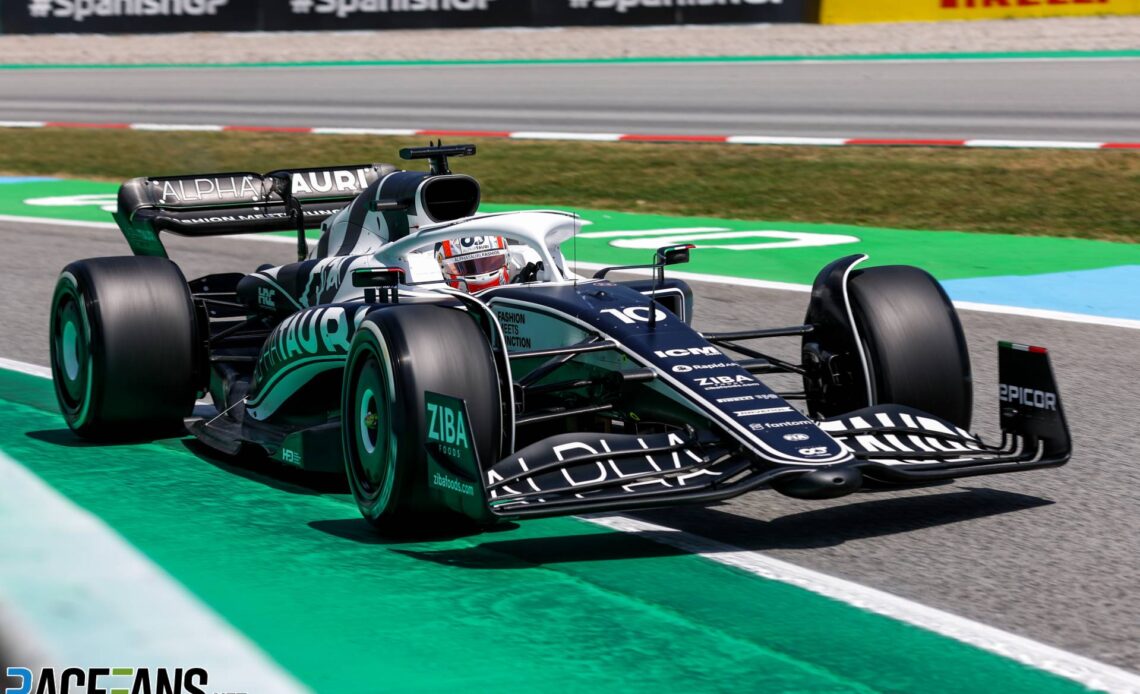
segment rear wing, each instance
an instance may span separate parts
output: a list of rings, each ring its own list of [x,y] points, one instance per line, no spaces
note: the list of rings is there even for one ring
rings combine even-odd
[[[118,208],[113,216],[135,255],[167,256],[158,235],[161,231],[187,236],[208,236],[296,230],[300,224],[305,228],[315,228],[350,202],[366,189],[397,169],[390,164],[360,164],[275,171],[266,174],[235,172],[166,177],[146,177],[131,179],[121,186],[118,195]],[[301,215],[292,214],[287,200],[290,196]]]

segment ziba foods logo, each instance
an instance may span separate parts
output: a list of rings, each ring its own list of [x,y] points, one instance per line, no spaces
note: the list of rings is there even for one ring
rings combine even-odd
[[[205,688],[208,684],[208,672],[202,668],[76,668],[66,668],[57,672],[55,668],[43,668],[36,676],[30,668],[16,667],[7,667],[6,672],[9,684],[17,683],[4,689],[5,694],[206,694]]]

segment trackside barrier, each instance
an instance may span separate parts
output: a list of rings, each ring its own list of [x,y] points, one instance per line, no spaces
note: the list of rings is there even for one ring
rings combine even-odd
[[[819,21],[825,24],[876,22],[929,21],[998,19],[1070,16],[1121,15],[1140,14],[1140,0],[822,0]]]
[[[819,0],[0,0],[0,32],[18,34],[41,33],[137,33],[208,31],[401,29],[410,28],[524,27],[794,22],[815,21]],[[288,60],[288,47],[284,45],[282,58]]]

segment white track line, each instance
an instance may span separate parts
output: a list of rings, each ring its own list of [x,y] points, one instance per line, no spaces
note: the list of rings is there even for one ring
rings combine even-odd
[[[965,141],[964,147],[977,148],[1041,148],[1064,149],[1082,149],[1095,150],[1104,148],[1102,143],[1083,141],[1059,141],[1037,140],[993,140],[971,139]]]
[[[354,128],[346,127],[316,127],[312,129],[312,134],[333,135],[359,135],[382,136],[413,136],[419,131],[415,129]]]
[[[615,133],[589,133],[544,131],[515,131],[508,136],[512,139],[562,140],[574,141],[618,142],[623,134]]]
[[[216,125],[173,124],[146,123],[136,123],[129,126],[134,130],[169,132],[177,132],[181,131],[190,132],[220,132],[223,130],[222,126]]]
[[[1074,323],[1140,330],[1140,320],[1120,318],[976,302],[954,301],[955,307],[962,310],[1017,316]],[[670,275],[683,280],[764,289],[810,293],[811,285],[679,271],[670,271]],[[0,215],[0,222],[10,222],[110,229],[119,229],[115,223],[91,222],[8,215]],[[296,244],[296,238],[269,234],[243,234],[239,235],[214,237],[248,241]],[[572,269],[595,270],[609,266],[605,264],[567,261]],[[651,270],[630,270],[625,272],[639,275],[652,276]]]
[[[0,357],[0,369],[17,372],[36,377],[47,379],[52,378],[51,369],[47,367],[20,361]]]
[[[1,534],[0,593],[19,621],[35,629],[34,637],[45,646],[54,666],[92,667],[131,664],[140,667],[206,667],[211,691],[282,692],[309,691],[257,647],[132,546],[97,517],[73,504],[20,464],[0,452],[0,526],[12,531]]]
[[[620,515],[579,517],[585,521],[614,530],[638,535],[768,579],[782,582],[933,632],[1079,683],[1093,689],[1122,694],[1140,693],[1140,675],[1102,663],[878,590],[779,560],[754,551],[749,551],[681,531]]]

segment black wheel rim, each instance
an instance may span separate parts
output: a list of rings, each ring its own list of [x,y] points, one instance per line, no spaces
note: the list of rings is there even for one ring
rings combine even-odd
[[[66,409],[72,412],[80,410],[87,398],[88,385],[89,342],[86,324],[75,294],[67,293],[61,299],[57,308],[56,317],[52,338],[52,348],[51,352],[53,371],[60,395]]]
[[[351,409],[346,424],[351,433],[350,448],[350,463],[353,469],[353,474],[361,495],[379,509],[386,507],[393,488],[394,476],[394,452],[391,445],[391,412],[388,405],[386,380],[375,356],[369,355],[364,358],[356,372],[355,384],[352,390]]]

